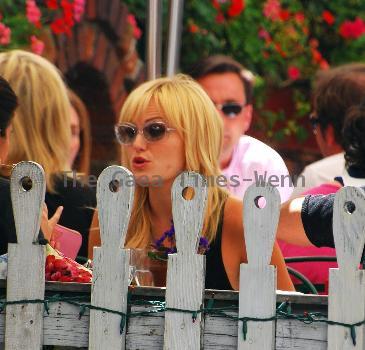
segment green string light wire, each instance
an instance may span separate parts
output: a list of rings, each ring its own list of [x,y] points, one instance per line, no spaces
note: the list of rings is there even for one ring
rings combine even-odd
[[[242,332],[244,341],[247,337],[248,327],[248,322],[269,322],[281,319],[290,319],[299,321],[305,324],[310,324],[318,322],[349,328],[354,347],[356,344],[356,328],[365,324],[365,320],[351,324],[328,320],[326,314],[319,312],[305,312],[302,314],[295,314],[291,313],[290,303],[286,301],[282,303],[277,307],[275,315],[266,318],[250,317],[239,317],[228,314],[227,311],[238,311],[238,306],[218,307],[213,307],[214,299],[208,300],[206,309],[202,307],[198,310],[192,310],[166,307],[166,303],[162,301],[136,300],[132,304],[130,300],[130,293],[128,293],[128,305],[147,305],[151,308],[143,311],[123,313],[119,311],[101,307],[94,306],[87,303],[88,299],[85,295],[81,296],[63,297],[57,294],[43,299],[25,299],[14,301],[8,301],[2,297],[0,300],[0,313],[9,305],[39,304],[43,304],[46,312],[49,316],[49,304],[53,303],[64,302],[80,308],[79,319],[83,316],[86,310],[96,310],[121,316],[120,330],[120,334],[123,333],[128,318],[132,317],[149,316],[156,313],[169,312],[174,312],[187,313],[192,315],[192,322],[195,322],[199,314],[209,314],[218,317],[227,318],[233,320],[243,322]]]

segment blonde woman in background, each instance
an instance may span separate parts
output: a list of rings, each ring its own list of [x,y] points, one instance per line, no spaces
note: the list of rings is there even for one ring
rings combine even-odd
[[[91,138],[89,114],[88,113],[84,103],[76,93],[71,90],[68,90],[68,94],[71,102],[71,147],[69,159],[69,164],[70,168],[75,170],[83,176],[89,175],[90,171],[91,145]]]
[[[131,93],[125,102],[120,114],[119,123],[116,127],[116,135],[122,146],[122,164],[131,170],[136,180],[135,202],[129,224],[126,246],[132,248],[149,248],[153,242],[160,240],[171,225],[172,217],[171,186],[176,177],[185,170],[194,170],[207,177],[218,177],[221,173],[218,162],[223,136],[221,119],[213,103],[201,87],[191,79],[182,74],[175,77],[157,79],[143,84]],[[234,198],[224,188],[217,186],[208,186],[208,198],[202,234],[209,243],[210,247],[206,254],[206,288],[221,289],[238,289],[240,263],[247,261],[242,222],[242,201]],[[271,261],[278,268],[278,289],[294,290],[279,248],[276,243]],[[92,255],[92,247],[100,244],[100,237],[94,229],[90,235],[89,254]],[[146,182],[147,178],[153,181],[155,175],[160,176],[161,186]],[[173,249],[167,239],[162,242],[166,248]],[[138,185],[139,179],[144,182],[143,186]]]
[[[19,50],[8,51],[0,54],[0,75],[6,79],[18,97],[19,106],[12,122],[13,131],[10,138],[10,147],[7,162],[11,164],[26,160],[34,161],[42,165],[45,171],[47,185],[46,202],[50,215],[53,215],[59,206],[64,207],[60,220],[60,224],[80,232],[84,238],[79,254],[85,256],[87,251],[88,233],[93,213],[93,209],[96,205],[95,194],[91,189],[81,184],[75,179],[70,178],[69,156],[71,144],[70,113],[71,105],[67,93],[67,89],[57,68],[44,58],[28,52]]]

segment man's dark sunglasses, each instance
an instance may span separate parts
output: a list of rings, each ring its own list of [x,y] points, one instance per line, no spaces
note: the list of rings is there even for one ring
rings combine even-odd
[[[234,118],[239,114],[240,114],[242,110],[246,105],[244,104],[240,104],[236,102],[230,102],[226,103],[220,104],[215,104],[216,108],[223,112],[223,114],[229,118]]]
[[[311,113],[309,116],[309,121],[311,125],[313,130],[317,130],[316,129],[319,123],[319,119],[316,113]]]

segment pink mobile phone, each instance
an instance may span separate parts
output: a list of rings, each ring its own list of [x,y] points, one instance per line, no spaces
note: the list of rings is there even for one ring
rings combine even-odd
[[[54,228],[54,235],[56,239],[60,245],[59,250],[66,256],[74,260],[75,259],[80,248],[82,243],[82,235],[77,231],[58,224]]]

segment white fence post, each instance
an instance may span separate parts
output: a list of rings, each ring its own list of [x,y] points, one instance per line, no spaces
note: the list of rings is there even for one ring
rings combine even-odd
[[[205,256],[197,254],[200,236],[202,228],[207,194],[207,187],[206,180],[199,174],[191,172],[185,172],[175,179],[172,189],[172,206],[177,250],[177,254],[170,254],[168,260],[166,292],[166,307],[195,311],[201,308],[203,303],[205,284]],[[175,349],[188,350],[200,349],[202,342],[202,314],[198,313],[194,322],[192,313],[184,313],[172,311],[166,311],[165,316],[164,349]],[[183,190],[187,187],[194,188],[194,196],[190,201],[183,198]]]
[[[125,241],[134,195],[134,184],[132,184],[133,176],[131,172],[125,168],[118,166],[110,166],[103,171],[99,177],[97,185],[97,198],[101,240],[101,247],[94,247],[93,282],[92,288],[91,305],[106,308],[125,313],[127,312],[127,298],[129,279],[129,261],[130,253],[128,249],[123,249]],[[116,314],[107,313],[99,310],[90,310],[89,349],[125,349],[126,323],[122,335],[120,331],[122,317]]]
[[[275,315],[276,311],[276,268],[270,264],[279,217],[280,201],[280,196],[277,189],[267,184],[259,186],[253,184],[246,191],[244,197],[243,215],[244,221],[244,232],[248,263],[240,265],[240,284],[239,307],[239,317],[269,318]],[[263,350],[274,349],[275,343],[275,321],[257,322],[247,322],[247,329],[246,340],[244,340],[243,333],[244,322],[239,321],[238,332],[238,349],[243,350]],[[265,207],[261,209],[261,203],[259,199],[264,197],[266,201]]]
[[[353,187],[344,187],[336,194],[333,215],[333,229],[338,265],[339,269],[330,269],[329,284],[328,314],[329,320],[351,324],[365,320],[365,270],[359,270],[360,257],[363,251],[365,240],[365,199],[364,192],[360,189]],[[351,330],[342,326],[328,325],[328,349],[332,350],[337,349],[345,350],[349,349],[354,350],[365,348],[364,330],[364,325],[354,328],[356,335],[356,346],[353,342],[351,335]]]
[[[20,162],[14,168],[11,175],[11,194],[17,237],[17,243],[9,243],[8,248],[7,301],[15,301],[37,299],[43,300],[45,288],[45,247],[38,244],[38,237],[40,226],[41,208],[45,195],[45,187],[44,172],[40,165],[33,162]],[[40,349],[43,341],[43,304],[31,304],[25,303],[20,305],[7,305],[6,310],[5,341],[5,349]]]

